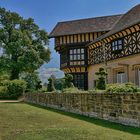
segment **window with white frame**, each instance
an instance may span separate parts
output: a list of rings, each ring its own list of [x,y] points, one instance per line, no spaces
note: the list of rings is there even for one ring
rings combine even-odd
[[[126,73],[124,72],[118,72],[117,75],[117,83],[125,83],[126,81]]]

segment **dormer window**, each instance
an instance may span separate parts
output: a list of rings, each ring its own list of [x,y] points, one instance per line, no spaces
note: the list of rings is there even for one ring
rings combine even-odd
[[[116,40],[111,43],[112,47],[112,51],[116,51],[124,49],[123,48],[123,40],[121,39],[117,39],[119,40]]]

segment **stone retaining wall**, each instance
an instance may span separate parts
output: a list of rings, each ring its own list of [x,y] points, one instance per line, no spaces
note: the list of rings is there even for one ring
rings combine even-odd
[[[108,94],[106,93],[102,94],[96,93],[98,94],[89,94],[85,93],[79,94],[80,93],[74,94],[76,93],[64,94],[66,93],[61,94],[47,93],[49,94],[43,93],[37,93],[39,94],[33,93],[26,93],[25,96],[25,102],[32,103],[40,105],[57,109],[84,115],[91,117],[95,117],[106,120],[132,126],[139,127],[140,127],[140,94],[136,94],[131,93],[125,94]]]

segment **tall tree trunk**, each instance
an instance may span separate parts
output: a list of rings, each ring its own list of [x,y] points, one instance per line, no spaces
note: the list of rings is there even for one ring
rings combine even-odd
[[[12,55],[11,60],[13,63],[14,64],[11,70],[10,80],[19,79],[19,70],[17,66],[18,64],[17,63],[17,59],[18,59],[17,55]]]

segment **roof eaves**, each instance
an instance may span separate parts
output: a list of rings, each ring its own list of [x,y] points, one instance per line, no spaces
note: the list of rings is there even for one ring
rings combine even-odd
[[[137,22],[133,24],[126,27],[127,28],[121,29],[119,30],[110,34],[111,31],[110,31],[107,33],[103,35],[98,38],[95,39],[95,40],[85,46],[89,46],[103,40],[104,39],[105,39],[111,36],[112,35],[116,34],[117,33],[130,27],[139,23],[140,23],[140,22]]]
[[[102,16],[102,17],[88,18],[84,19],[74,20],[68,21],[58,22],[52,31],[49,35],[49,38],[57,37],[58,36],[69,35],[78,34],[85,33],[90,33],[88,31],[86,32],[85,31],[83,32],[69,33],[65,34],[64,33],[58,34],[54,34],[55,29],[60,25],[58,24],[62,25],[60,24],[71,22],[84,21],[84,20],[95,19],[109,17],[117,16],[121,16],[124,14],[118,14],[116,15]],[[91,32],[107,31],[111,30],[111,28],[110,28],[103,30],[96,30]]]
[[[85,32],[75,32],[74,34],[70,33],[65,34],[53,35],[49,35],[49,38],[52,38],[66,35],[72,35],[77,34],[90,33],[89,31]],[[95,30],[91,32],[99,32],[103,31],[104,32],[112,30],[110,29],[106,30]]]

